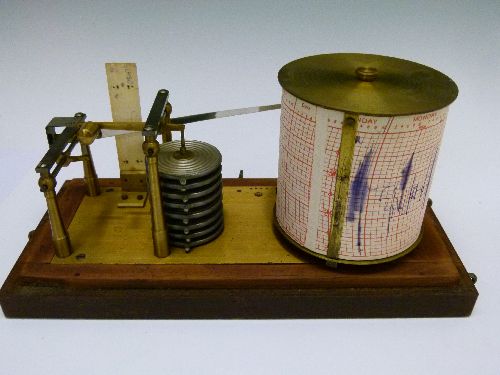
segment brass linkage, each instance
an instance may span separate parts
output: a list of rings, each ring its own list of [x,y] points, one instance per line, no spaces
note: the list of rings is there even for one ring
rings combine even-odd
[[[155,256],[162,258],[168,256],[170,253],[168,245],[168,238],[167,231],[165,226],[164,219],[160,188],[158,166],[158,162],[159,142],[153,137],[146,137],[146,138],[143,144],[143,150],[147,160],[148,166],[149,193],[151,206],[152,230]]]
[[[82,162],[84,175],[84,180],[87,186],[87,194],[90,196],[96,196],[100,194],[100,188],[94,164],[89,145],[84,143],[80,142],[81,150],[82,154],[78,156],[74,156],[68,155],[63,154],[63,166],[67,166],[73,162]]]
[[[73,162],[83,162],[84,178],[89,196],[96,196],[100,194],[100,189],[90,149],[90,145],[97,139],[101,137],[101,129],[142,131],[145,140],[142,146],[148,166],[148,182],[151,207],[154,252],[157,257],[165,257],[169,255],[168,238],[164,217],[161,196],[158,163],[159,143],[156,139],[157,135],[161,134],[163,143],[172,140],[171,131],[181,131],[182,144],[184,144],[184,124],[170,124],[171,106],[168,102],[168,90],[160,90],[146,122],[84,122],[86,114],[78,113],[72,118],[54,118],[46,128],[49,139],[49,150],[36,167],[36,171],[40,174],[39,185],[46,198],[56,256],[65,257],[71,255],[72,251],[70,239],[62,221],[55,193],[56,177],[61,168],[67,166]],[[77,141],[81,147],[81,155],[75,156],[70,155]],[[55,134],[55,127],[66,127],[60,134]]]
[[[47,128],[47,135],[50,131],[49,145],[49,149],[37,166],[36,171],[40,174],[39,183],[40,189],[44,194],[47,204],[48,214],[51,226],[52,236],[55,249],[55,253],[57,257],[66,257],[72,254],[72,248],[69,236],[63,223],[58,204],[55,188],[57,183],[56,178],[61,169],[73,162],[81,161],[83,163],[84,179],[86,183],[89,197],[99,195],[100,191],[98,180],[89,146],[97,136],[98,129],[93,131],[97,134],[92,138],[87,132],[85,134],[87,138],[80,142],[82,154],[78,156],[72,156],[71,153],[75,145],[79,140],[79,136],[85,126],[83,121],[86,115],[78,113],[72,118],[54,118]],[[66,126],[65,130],[60,134],[56,134],[52,131],[54,126]]]

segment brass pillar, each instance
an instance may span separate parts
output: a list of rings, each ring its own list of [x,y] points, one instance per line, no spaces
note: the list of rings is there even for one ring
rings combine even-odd
[[[56,182],[54,178],[50,175],[45,177],[41,177],[39,181],[39,185],[42,192],[43,192],[46,199],[48,209],[48,213],[51,227],[53,243],[54,243],[56,256],[62,258],[71,255],[72,251],[70,240],[63,223],[61,217],[58,205],[57,203],[55,190]]]
[[[344,222],[345,213],[347,206],[350,182],[350,177],[352,166],[352,162],[354,155],[355,142],[359,119],[359,115],[355,114],[345,113],[343,121],[337,169],[337,179],[335,185],[332,215],[327,255],[333,261],[328,265],[334,265],[333,262],[338,256],[340,250],[342,233]]]
[[[167,232],[164,220],[159,178],[158,165],[159,142],[153,136],[147,136],[143,144],[143,150],[147,160],[149,193],[152,219],[152,231],[155,256],[162,258],[168,256],[170,252],[169,252]]]
[[[88,196],[96,196],[100,194],[100,188],[92,157],[89,145],[80,142],[81,147],[84,177],[87,186]]]

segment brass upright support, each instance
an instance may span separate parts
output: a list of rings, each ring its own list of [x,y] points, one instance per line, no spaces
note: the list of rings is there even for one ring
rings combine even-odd
[[[160,258],[167,257],[169,252],[167,232],[164,219],[159,179],[158,164],[158,160],[159,144],[155,137],[147,136],[143,144],[143,150],[147,160],[148,170],[149,193],[152,219],[152,231],[155,255]]]
[[[100,194],[100,188],[92,157],[89,145],[80,142],[81,147],[84,176],[84,179],[86,183],[89,196],[96,196]]]
[[[42,192],[43,192],[47,202],[48,212],[51,227],[53,243],[54,243],[56,256],[62,258],[71,255],[72,251],[70,240],[61,218],[59,208],[57,203],[55,190],[56,182],[53,176],[48,176],[39,178],[39,185]]]
[[[335,186],[332,215],[330,233],[327,254],[328,257],[333,259],[338,258],[341,244],[341,239],[349,190],[350,178],[355,145],[356,134],[358,126],[359,116],[355,114],[346,113],[344,116],[342,130],[340,147],[337,170],[337,178]]]

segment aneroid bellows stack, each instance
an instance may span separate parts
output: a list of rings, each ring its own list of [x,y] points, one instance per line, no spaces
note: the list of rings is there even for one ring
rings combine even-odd
[[[187,253],[194,247],[210,242],[222,233],[224,226],[222,206],[222,195],[221,154],[214,146],[200,141],[186,141],[184,146],[179,140],[161,144],[158,160],[161,190],[164,215],[168,230],[169,241],[172,245],[183,248]]]

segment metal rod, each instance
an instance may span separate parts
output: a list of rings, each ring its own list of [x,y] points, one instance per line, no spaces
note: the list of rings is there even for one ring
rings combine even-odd
[[[172,141],[172,134],[170,129],[166,126],[170,121],[170,116],[172,112],[172,106],[168,101],[165,107],[165,114],[164,119],[165,123],[162,124],[162,143],[168,142]]]
[[[101,129],[106,130],[132,131],[140,131],[144,128],[145,122],[94,122],[92,123],[100,127]]]
[[[152,219],[152,232],[155,256],[162,258],[169,256],[168,237],[167,230],[165,225],[163,211],[159,179],[158,164],[159,143],[154,136],[148,136],[143,144],[143,150],[147,160],[148,166],[148,181],[150,202]]]
[[[332,258],[332,261],[327,264],[332,266],[334,259],[338,258],[341,244],[341,238],[349,190],[351,169],[354,153],[356,133],[358,127],[359,115],[347,113],[344,115],[339,153],[337,168],[337,179],[335,185],[331,224],[327,253],[327,257]]]
[[[181,147],[180,151],[183,155],[186,151],[185,138],[184,129],[183,129],[179,132],[181,132]]]
[[[69,256],[72,252],[72,249],[69,237],[62,221],[56,197],[55,189],[56,183],[54,177],[50,176],[40,177],[39,184],[41,190],[44,194],[47,203],[49,220],[51,225],[52,237],[55,249],[55,253],[57,257],[62,258]]]
[[[274,104],[272,105],[260,106],[243,108],[211,112],[199,114],[180,117],[175,118],[171,119],[171,123],[176,124],[184,124],[202,121],[221,118],[242,115],[274,110],[281,108],[281,104]]]
[[[184,124],[209,120],[233,116],[249,114],[273,110],[280,109],[282,104],[273,104],[275,105],[260,106],[236,109],[219,111],[173,118],[168,122],[171,124]],[[117,135],[126,134],[131,131],[142,131],[145,125],[145,122],[92,122],[99,126],[102,131],[102,136],[103,138]],[[165,134],[164,139],[168,139],[168,135]]]
[[[90,149],[90,146],[83,143],[81,143],[82,160],[83,164],[84,179],[86,183],[87,187],[88,195],[91,196],[96,196],[100,194],[100,189],[97,176]]]
[[[59,156],[56,161],[56,165],[51,174],[49,169],[50,174],[55,178],[63,167],[66,165],[66,161],[70,158],[71,153],[77,143],[76,139],[70,143],[65,151],[61,154]],[[43,173],[40,174],[43,175]]]

